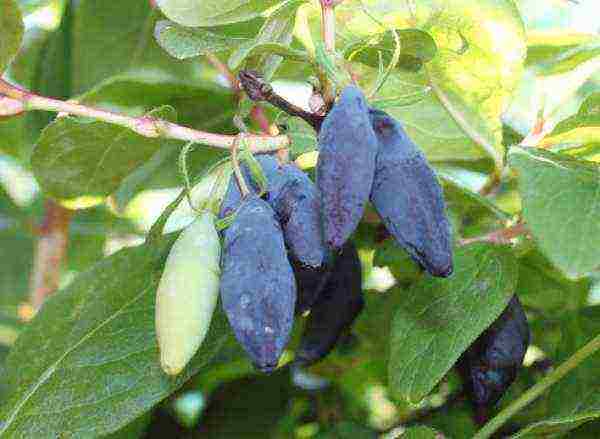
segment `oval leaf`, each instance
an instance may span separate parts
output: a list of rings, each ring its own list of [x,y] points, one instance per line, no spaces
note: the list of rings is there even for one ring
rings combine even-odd
[[[235,48],[249,40],[245,38],[237,38],[224,36],[202,29],[187,28],[167,20],[163,20],[156,23],[155,28],[155,38],[159,45],[170,55],[178,59],[182,60],[202,55],[207,55],[211,53],[217,53]]]
[[[173,392],[201,369],[207,368],[218,354],[223,361],[242,358],[220,307],[215,313],[205,342],[187,368],[176,378],[170,378],[161,370],[154,326],[154,302],[161,266],[173,241],[172,236],[156,243],[123,250],[99,263],[79,276],[65,289],[52,296],[17,341],[7,361],[8,381],[10,386],[9,397],[0,415],[0,435],[4,437],[97,437],[116,430],[133,420]]]
[[[91,122],[71,117],[61,117],[52,122],[43,132],[34,150],[32,164],[36,178],[46,193],[58,199],[70,199],[85,195],[94,196],[106,196],[116,190],[124,179],[136,168],[150,159],[154,153],[158,151],[164,140],[146,138],[127,128],[100,121]],[[148,114],[161,119],[174,119],[174,110],[170,107],[162,107]]]
[[[597,211],[600,205],[600,167],[596,164],[575,159],[565,155],[534,148],[513,147],[509,155],[509,164],[518,172],[519,188],[523,205],[523,215],[540,248],[547,257],[570,278],[583,277],[600,266],[600,223],[597,216]]]
[[[426,396],[443,377],[467,348],[502,312],[515,290],[518,272],[516,260],[508,248],[483,244],[476,244],[455,250],[455,273],[449,279],[426,278],[412,287],[405,300],[399,306],[392,325],[389,377],[392,390],[397,396],[416,402]]]

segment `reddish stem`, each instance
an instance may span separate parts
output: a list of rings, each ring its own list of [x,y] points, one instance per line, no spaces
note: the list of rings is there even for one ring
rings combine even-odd
[[[33,267],[30,279],[30,301],[34,309],[39,309],[47,297],[57,290],[59,285],[61,266],[65,258],[67,249],[69,225],[72,213],[52,200],[47,200],[45,206],[45,215],[43,221],[38,230],[38,238]]]

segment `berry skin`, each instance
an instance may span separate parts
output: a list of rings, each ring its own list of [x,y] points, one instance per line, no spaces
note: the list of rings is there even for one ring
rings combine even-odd
[[[300,345],[296,353],[296,360],[298,364],[309,365],[318,362],[330,353],[340,337],[352,324],[364,307],[364,302],[362,290],[362,274],[360,261],[355,246],[349,241],[337,257],[331,273],[325,286],[312,308],[305,326]]]
[[[375,175],[370,197],[371,201],[387,229],[394,237],[397,243],[408,252],[412,259],[434,276],[443,277],[449,276],[453,272],[451,227],[445,212],[445,204],[441,187],[432,168],[428,164],[423,154],[407,135],[400,123],[382,111],[370,110],[370,118],[379,143]]]
[[[281,228],[274,212],[268,203],[254,195],[250,195],[242,203],[231,226],[224,231],[221,285],[220,291],[223,307],[236,337],[259,370],[269,372],[274,370],[289,339],[293,323],[296,300],[296,284],[293,271],[288,260]]]
[[[473,403],[476,407],[490,408],[498,401],[514,381],[521,366],[530,340],[530,333],[526,317],[517,296],[513,296],[507,307],[494,323],[485,331],[478,338],[461,357],[458,364],[458,369],[462,376]]]
[[[321,225],[321,213],[319,196],[316,187],[309,177],[294,164],[280,165],[274,157],[267,155],[257,155],[256,158],[262,168],[267,180],[267,185],[265,199],[276,213],[282,227],[286,245],[292,257],[296,259],[300,264],[310,268],[320,268],[327,259],[327,249],[324,243]],[[241,203],[241,194],[235,178],[232,178],[223,202],[219,216],[222,218],[234,213]],[[259,188],[253,180],[247,167],[243,166],[244,177],[253,192],[258,194]]]
[[[321,196],[324,241],[333,250],[339,250],[353,233],[361,219],[370,194],[374,176],[378,142],[371,125],[366,99],[360,89],[352,85],[346,87],[338,100],[323,122],[318,138],[319,154],[316,172],[317,176],[316,182]]]
[[[208,331],[219,293],[219,269],[221,246],[214,224],[213,214],[205,213],[198,218],[179,235],[168,256],[156,294],[156,331],[161,357],[161,365],[166,374],[175,375],[180,373],[201,345]]]

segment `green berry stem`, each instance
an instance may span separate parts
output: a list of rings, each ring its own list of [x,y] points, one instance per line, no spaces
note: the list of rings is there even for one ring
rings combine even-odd
[[[473,437],[473,439],[485,439],[489,438],[513,416],[541,395],[553,385],[560,380],[590,356],[600,350],[600,334],[574,354],[548,375],[522,395],[492,419],[480,430]]]
[[[22,103],[25,111],[39,110],[55,112],[84,117],[88,117],[128,128],[145,137],[172,139],[192,142],[223,149],[230,149],[234,146],[235,136],[217,134],[196,130],[159,119],[148,117],[132,117],[71,102],[40,96],[12,85],[0,79],[0,94]],[[290,142],[288,136],[282,135],[275,136],[265,135],[255,135],[247,134],[245,138],[246,146],[253,152],[273,152],[288,147]]]
[[[245,198],[250,192],[245,180],[242,172],[240,166],[238,158],[238,152],[239,142],[241,138],[242,134],[241,134],[235,138],[233,147],[231,151],[231,157],[233,169],[235,175],[243,198]]]

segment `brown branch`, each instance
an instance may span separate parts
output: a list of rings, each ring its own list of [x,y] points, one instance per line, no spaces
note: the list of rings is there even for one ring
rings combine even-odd
[[[71,212],[50,199],[45,205],[45,215],[43,221],[38,231],[38,238],[30,281],[30,301],[34,310],[38,310],[44,302],[47,296],[55,292],[59,286],[61,266],[65,258],[67,249],[69,225]]]
[[[193,129],[155,118],[146,116],[136,118],[71,102],[40,96],[0,80],[0,93],[23,103],[25,111],[38,110],[61,112],[72,115],[88,117],[128,128],[142,136],[152,138],[165,138],[197,143],[223,149],[231,149],[235,140],[235,136],[210,133]],[[284,135],[277,136],[263,135],[248,135],[244,138],[248,147],[252,152],[272,152],[289,146],[289,138]]]
[[[270,84],[266,83],[258,72],[249,70],[242,70],[239,74],[240,84],[250,99],[256,102],[265,101],[278,108],[290,115],[296,117],[300,117],[308,123],[318,132],[324,119],[324,116],[309,112],[291,103],[276,93]]]

